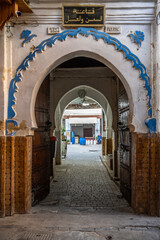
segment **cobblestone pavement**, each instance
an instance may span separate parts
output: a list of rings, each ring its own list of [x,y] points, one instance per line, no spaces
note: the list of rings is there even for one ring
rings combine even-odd
[[[128,208],[128,204],[121,194],[118,187],[110,178],[108,174],[106,169],[102,163],[100,159],[101,151],[101,145],[88,145],[84,146],[74,144],[76,145],[68,145],[68,151],[66,159],[62,161],[62,165],[56,166],[56,174],[55,178],[57,182],[53,181],[51,184],[51,191],[48,197],[43,201],[40,204],[58,205],[60,207],[77,207],[85,209],[85,208],[102,209],[106,208],[107,210],[120,209]]]
[[[75,145],[73,146],[69,146],[67,159],[63,160],[62,166],[56,166],[56,181],[51,182],[51,191],[47,198],[31,209],[31,211],[27,214],[15,214],[13,217],[0,218],[0,240],[160,240],[160,218],[135,214],[124,199],[120,197],[120,193],[118,188],[109,178],[105,168],[102,164],[99,157],[101,153],[100,146],[80,146],[79,148]]]

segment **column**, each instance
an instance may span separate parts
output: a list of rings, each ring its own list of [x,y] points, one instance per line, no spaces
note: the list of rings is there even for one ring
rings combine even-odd
[[[106,145],[106,129],[105,116],[103,110],[102,112],[102,155],[105,156],[106,156],[106,150],[107,152]]]
[[[155,114],[157,118],[157,131],[160,132],[160,63],[159,65],[160,61],[160,2],[159,0],[157,1],[156,16],[156,20],[154,25],[152,25],[152,40],[154,44],[152,51],[153,57],[152,62],[153,70],[152,68],[153,74],[153,80],[154,78],[153,85],[155,93],[153,96],[155,97],[155,109],[153,109],[153,114]]]

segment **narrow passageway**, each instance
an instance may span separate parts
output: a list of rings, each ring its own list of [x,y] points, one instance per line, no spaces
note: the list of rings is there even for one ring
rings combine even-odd
[[[141,216],[135,214],[128,205],[124,198],[117,198],[120,194],[119,188],[115,184],[109,177],[106,169],[100,160],[99,155],[101,155],[101,145],[89,145],[85,146],[75,145],[68,145],[68,151],[67,158],[62,160],[62,165],[56,166],[56,174],[55,179],[51,184],[51,190],[49,195],[42,201],[31,209],[31,211],[27,214],[17,214],[9,218],[0,218],[0,240],[72,240],[123,240],[145,240],[160,240],[159,218],[141,215]]]
[[[63,158],[62,165],[56,166],[55,180],[51,184],[51,188],[50,193],[47,198],[40,203],[42,205],[58,206],[60,207],[87,208],[99,209],[106,208],[111,210],[116,208],[120,210],[128,207],[127,201],[122,197],[118,187],[110,178],[106,169],[102,163],[100,159],[101,151],[101,145],[68,145],[68,151],[66,159]]]

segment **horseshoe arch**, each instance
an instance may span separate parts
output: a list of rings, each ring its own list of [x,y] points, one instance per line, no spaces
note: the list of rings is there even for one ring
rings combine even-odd
[[[15,76],[10,83],[8,97],[8,118],[6,121],[6,125],[11,122],[15,125],[17,125],[26,118],[28,128],[32,128],[36,127],[34,115],[34,105],[38,90],[45,76],[53,69],[63,62],[71,58],[78,56],[85,56],[94,58],[102,62],[106,65],[119,77],[126,89],[129,98],[131,118],[130,124],[134,126],[136,132],[147,132],[147,126],[150,133],[157,131],[156,130],[156,119],[152,117],[152,109],[151,100],[152,96],[150,80],[145,67],[137,56],[130,51],[129,48],[124,45],[117,39],[104,32],[101,32],[91,28],[80,28],[67,30],[55,35],[50,38],[43,41],[31,51],[27,57],[23,61],[21,65],[17,68]],[[139,94],[139,89],[141,89],[141,95]],[[27,110],[24,113],[23,109]]]

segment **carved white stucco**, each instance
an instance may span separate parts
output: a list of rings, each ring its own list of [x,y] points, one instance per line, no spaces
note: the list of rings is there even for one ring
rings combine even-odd
[[[30,68],[24,72],[22,82],[18,83],[19,91],[16,95],[16,105],[14,106],[17,116],[14,118],[20,122],[25,119],[29,128],[35,127],[34,109],[34,105],[38,90],[42,81],[47,74],[60,63],[75,56],[85,56],[94,58],[102,62],[112,69],[122,81],[126,89],[129,99],[131,110],[131,119],[130,124],[134,124],[136,132],[147,132],[147,128],[144,123],[147,116],[146,107],[147,101],[146,92],[144,88],[144,83],[139,77],[139,72],[133,68],[131,63],[125,60],[122,53],[116,51],[113,46],[105,45],[102,39],[97,42],[92,37],[86,38],[79,35],[77,39],[68,38],[63,42],[57,42],[51,49],[49,48],[43,53],[38,54],[34,62],[30,62]],[[159,130],[159,122],[160,116],[159,111],[160,107],[159,100],[159,69],[158,64],[159,55],[157,51],[159,48],[159,27],[156,23],[155,16],[155,1],[146,2],[118,1],[114,2],[104,3],[106,7],[106,24],[117,24],[122,26],[122,33],[116,36],[121,42],[131,49],[132,52],[137,55],[145,66],[150,77],[153,86],[153,113],[158,121],[158,132]],[[13,19],[15,26],[10,28],[13,34],[12,38],[7,38],[5,31],[1,32],[0,40],[1,57],[0,76],[1,80],[0,85],[1,92],[0,97],[0,121],[6,120],[7,115],[8,88],[11,79],[14,75],[17,68],[28,54],[32,45],[36,46],[45,39],[48,38],[46,30],[47,26],[61,27],[61,9],[62,5],[61,0],[58,4],[50,1],[45,2],[45,10],[43,1],[31,1],[33,9],[33,14],[23,14],[19,19]],[[138,50],[136,45],[132,43],[129,37],[127,37],[128,33],[136,30],[144,31],[145,36],[145,40],[142,44],[142,47]],[[30,29],[38,37],[32,42],[27,44],[22,49],[21,45],[20,34],[25,29]],[[157,33],[157,38],[154,38],[155,33]],[[156,82],[152,82],[153,78]],[[0,134],[4,134],[1,130]]]
[[[139,77],[139,71],[135,70],[132,66],[131,62],[125,60],[123,54],[115,50],[115,48],[104,43],[103,40],[95,41],[92,36],[87,38],[79,35],[77,39],[67,37],[65,41],[61,42],[57,41],[55,45],[51,48],[47,48],[45,52],[37,54],[35,61],[31,62],[28,70],[24,72],[23,79],[22,83],[19,83],[20,91],[16,95],[17,99],[15,107],[16,114],[16,119],[20,121],[20,122],[25,119],[27,123],[28,127],[35,127],[34,110],[35,102],[38,90],[43,80],[47,74],[61,63],[65,61],[74,57],[80,56],[84,56],[94,58],[102,62],[112,70],[121,80],[124,85],[127,92],[130,104],[130,111],[132,118],[131,124],[135,126],[135,131],[140,132],[147,132],[147,128],[144,123],[144,119],[146,119],[147,115],[147,103],[146,92],[144,88],[144,83]]]

